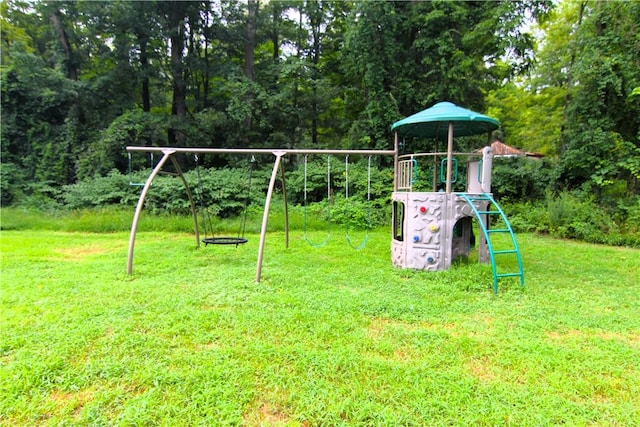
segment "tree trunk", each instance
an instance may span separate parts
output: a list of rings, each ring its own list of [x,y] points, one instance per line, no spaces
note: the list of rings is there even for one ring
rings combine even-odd
[[[138,34],[137,36],[140,48],[140,62],[142,74],[142,96],[143,112],[150,112],[150,101],[149,78],[149,63],[147,49],[147,41],[145,36]]]
[[[255,81],[255,64],[254,55],[256,40],[256,18],[258,7],[258,2],[255,0],[248,0],[247,34],[247,40],[245,46],[245,75],[249,81]]]
[[[282,11],[279,2],[271,2],[270,4],[272,8],[272,22],[273,28],[271,36],[272,41],[273,45],[273,53],[272,56],[274,65],[279,62],[279,31],[281,16]]]
[[[62,16],[59,10],[57,8],[52,11],[50,18],[52,24],[55,29],[62,46],[65,54],[67,73],[67,77],[72,80],[78,81],[78,72],[73,55],[73,51],[63,24],[62,21]]]
[[[185,43],[185,27],[184,23],[186,3],[181,1],[173,1],[169,13],[169,24],[171,47],[171,66],[173,81],[173,90],[172,113],[177,118],[179,123],[184,122],[187,110],[186,103],[186,83],[184,78],[183,55],[183,51]],[[168,136],[170,145],[184,146],[186,136],[180,131],[170,127]]]

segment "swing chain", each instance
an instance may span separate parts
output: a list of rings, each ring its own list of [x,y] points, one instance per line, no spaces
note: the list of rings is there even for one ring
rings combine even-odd
[[[327,156],[327,235],[324,241],[318,244],[311,241],[307,234],[307,218],[308,204],[307,200],[308,188],[307,184],[308,168],[308,155],[305,153],[304,160],[304,185],[303,200],[304,204],[303,209],[303,239],[312,246],[317,248],[325,246],[330,239],[331,235],[331,175],[330,156]]]
[[[371,156],[368,156],[367,177],[367,218],[366,233],[364,239],[361,244],[357,246],[353,244],[349,235],[349,215],[347,212],[346,221],[346,231],[345,236],[348,243],[351,247],[357,250],[363,249],[367,244],[369,237],[369,231],[371,224]],[[348,155],[346,155],[345,160],[345,200],[348,204],[349,196],[349,187],[348,170],[349,166]]]

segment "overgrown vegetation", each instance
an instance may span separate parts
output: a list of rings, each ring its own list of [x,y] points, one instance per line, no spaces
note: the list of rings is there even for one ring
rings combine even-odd
[[[620,194],[613,197],[607,197],[608,203],[603,203],[605,196],[594,193],[589,186],[573,190],[563,189],[555,178],[558,173],[558,168],[544,161],[524,158],[495,159],[493,186],[494,195],[503,205],[515,230],[522,232],[533,232],[594,243],[640,247],[640,197]]]
[[[636,245],[640,194],[640,3],[530,0],[514,2],[256,2],[201,1],[181,2],[38,2],[10,0],[1,3],[2,50],[1,205],[49,210],[132,205],[137,189],[127,187],[127,146],[343,148],[389,148],[393,139],[389,126],[398,119],[445,100],[498,118],[502,126],[494,136],[513,146],[546,155],[542,162],[496,161],[493,187],[499,201],[518,214],[519,228],[592,241]],[[237,215],[243,209],[246,159],[230,156],[204,161],[203,185],[209,212],[224,219]],[[177,179],[159,178],[147,204],[151,212],[186,214],[190,206]],[[352,211],[360,224],[368,217],[362,171],[353,181],[352,201],[341,200],[345,185],[339,173],[333,176],[335,219],[346,222],[345,213]],[[374,213],[384,212],[388,199],[390,159],[378,159],[372,194]],[[320,212],[325,191],[322,161],[314,160],[311,165],[308,194]],[[292,206],[303,204],[298,158],[290,165]],[[402,143],[407,150],[431,151],[432,141],[407,140]],[[192,159],[181,159],[191,186],[195,184]],[[149,163],[140,157],[133,159],[134,180],[145,179],[135,173]],[[264,168],[257,170],[256,183],[263,183],[269,174]],[[263,186],[257,185],[250,199],[259,200]]]

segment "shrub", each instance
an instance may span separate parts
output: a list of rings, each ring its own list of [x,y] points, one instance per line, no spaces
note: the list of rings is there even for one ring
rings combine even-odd
[[[582,240],[587,242],[608,244],[615,245],[640,246],[640,238],[635,231],[622,228],[615,222],[608,209],[596,203],[593,196],[582,193],[576,193],[562,192],[556,196],[547,198],[547,209],[549,214],[550,230],[552,234],[561,237]]]
[[[2,163],[0,169],[0,203],[5,206],[17,202],[24,194],[24,187],[19,183],[24,183],[26,174],[19,166],[14,163]]]
[[[505,212],[515,232],[535,232],[543,234],[549,233],[550,229],[550,224],[548,212],[545,205],[541,202],[522,202],[504,205]]]
[[[495,197],[501,200],[516,202],[539,200],[543,200],[546,192],[552,182],[554,170],[545,159],[540,160],[523,157],[515,157],[513,158],[495,158],[493,165],[492,190]]]
[[[121,174],[116,170],[112,170],[107,176],[83,180],[75,184],[64,186],[61,198],[65,207],[69,209],[76,209],[105,206],[110,205],[133,205],[139,192],[139,187],[133,187],[129,185],[129,177]]]

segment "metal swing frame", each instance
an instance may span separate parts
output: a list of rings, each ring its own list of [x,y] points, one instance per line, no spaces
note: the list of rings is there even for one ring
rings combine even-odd
[[[264,206],[259,245],[255,281],[260,282],[261,278],[267,227],[270,208],[273,194],[279,171],[280,171],[283,191],[285,224],[285,246],[288,247],[289,241],[289,230],[288,207],[286,192],[286,181],[284,168],[281,168],[282,159],[287,155],[367,155],[394,156],[394,163],[397,167],[397,141],[393,150],[334,150],[312,149],[225,149],[174,147],[151,147],[131,146],[127,147],[127,152],[148,152],[161,153],[162,157],[154,167],[142,188],[135,211],[132,223],[129,241],[127,260],[127,274],[132,274],[135,243],[138,225],[147,194],[155,178],[167,162],[171,162],[184,185],[188,196],[194,221],[196,245],[200,247],[200,233],[196,207],[191,190],[174,155],[187,153],[191,154],[204,153],[227,154],[271,154],[275,156],[274,162]]]

